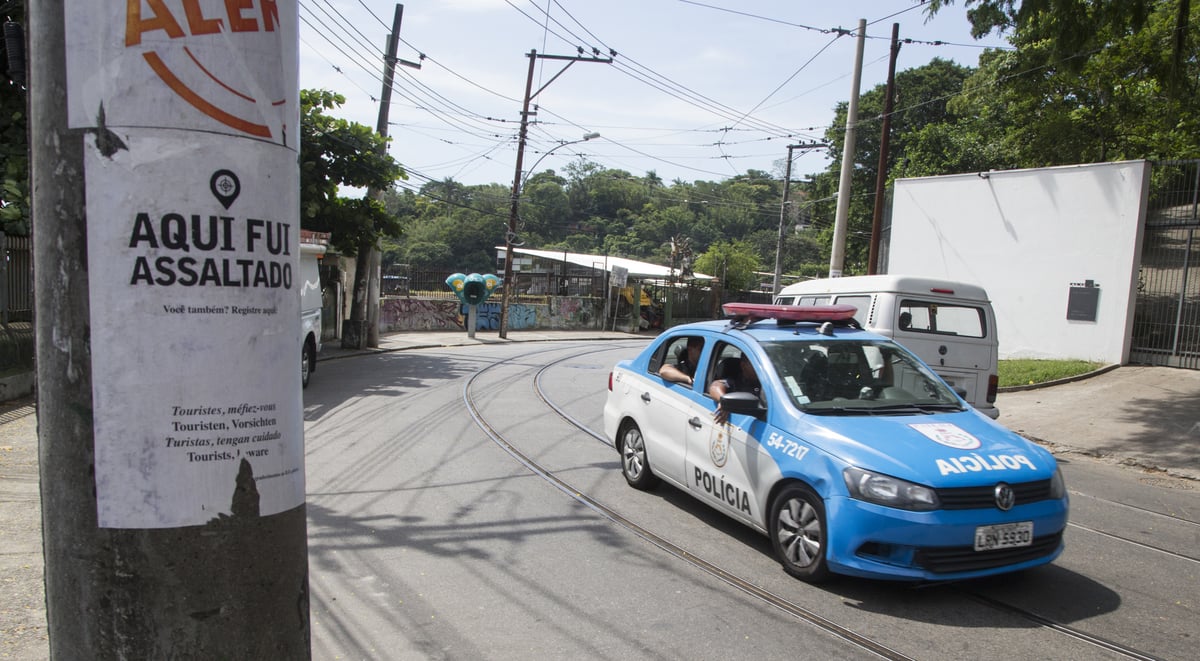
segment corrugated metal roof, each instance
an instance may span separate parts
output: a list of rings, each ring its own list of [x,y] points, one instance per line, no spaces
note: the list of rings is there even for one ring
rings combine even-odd
[[[681,278],[678,268],[673,272],[669,267],[621,257],[575,253],[560,251],[539,250],[513,247],[514,254],[568,263],[579,266],[610,271],[615,265],[627,269],[629,276],[642,279],[667,280],[672,277]],[[693,277],[699,280],[711,280],[713,276],[694,272]],[[506,248],[502,246],[496,246],[502,255]]]

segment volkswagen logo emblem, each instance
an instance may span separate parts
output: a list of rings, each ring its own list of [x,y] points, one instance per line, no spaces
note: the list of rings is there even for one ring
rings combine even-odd
[[[994,499],[997,507],[1003,511],[1008,511],[1014,506],[1016,498],[1015,494],[1011,486],[1005,483],[999,483],[995,486],[994,493]]]

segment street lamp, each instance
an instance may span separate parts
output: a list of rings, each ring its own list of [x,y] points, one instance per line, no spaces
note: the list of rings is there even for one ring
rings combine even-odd
[[[539,164],[547,157],[560,148],[594,139],[600,137],[600,133],[596,132],[590,132],[583,135],[581,139],[561,142],[545,152],[535,161],[532,167],[526,171],[521,181],[521,189],[524,185],[536,170]]]
[[[541,161],[555,151],[566,146],[580,143],[600,137],[600,133],[594,132],[585,133],[579,140],[562,142],[543,153],[529,170],[522,176],[521,171],[521,154],[519,149],[517,163],[517,172],[514,178],[510,215],[505,241],[505,259],[501,305],[499,338],[507,338],[508,316],[510,294],[513,283],[513,245],[516,237],[520,193],[526,180],[534,172]]]

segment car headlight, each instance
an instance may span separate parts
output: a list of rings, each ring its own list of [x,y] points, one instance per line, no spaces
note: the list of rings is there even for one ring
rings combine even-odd
[[[1056,470],[1051,480],[1050,495],[1051,499],[1063,499],[1066,495],[1065,481],[1062,475],[1061,467],[1056,467]]]
[[[928,511],[937,509],[940,505],[938,497],[933,489],[893,477],[856,468],[850,467],[843,470],[843,476],[851,496],[856,499],[890,507],[915,511]]]

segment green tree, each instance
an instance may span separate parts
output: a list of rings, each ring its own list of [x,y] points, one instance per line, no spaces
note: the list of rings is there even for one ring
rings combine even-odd
[[[364,194],[359,198],[345,198],[338,193],[341,186],[372,189],[381,193],[406,176],[400,165],[386,153],[387,139],[363,125],[330,116],[326,112],[340,107],[345,101],[343,96],[324,90],[301,90],[300,95],[300,196],[301,228],[331,232],[330,242],[340,253],[357,255],[350,320],[364,325],[367,317],[366,292],[370,264],[366,257],[371,250],[380,247],[381,238],[399,236],[402,232],[401,220],[387,212],[382,201]],[[357,329],[343,335],[343,341],[360,347],[366,338]]]
[[[1200,20],[1200,6],[1193,7],[1190,0],[1092,0],[1088,2],[1057,0],[965,0],[974,35],[996,32],[1007,34],[1016,51],[988,52],[980,59],[979,71],[967,81],[963,94],[949,105],[960,124],[980,131],[995,147],[1002,166],[1028,167],[1134,159],[1165,159],[1196,158],[1200,153],[1200,103],[1196,91],[1200,67],[1200,52],[1193,26]],[[935,12],[952,3],[948,0],[935,0],[928,11]],[[985,123],[970,124],[970,117],[984,118]],[[970,140],[976,147],[984,141]]]
[[[382,202],[367,197],[366,193],[354,198],[341,196],[340,191],[343,187],[384,191],[391,188],[396,180],[407,178],[402,167],[386,153],[387,140],[367,126],[331,116],[327,112],[338,108],[346,101],[342,95],[323,90],[302,90],[300,94],[301,119],[300,156],[301,226],[306,229],[330,232],[332,245],[342,254],[357,255],[362,248],[376,246],[382,237],[401,235],[402,227],[398,217],[388,213]]]
[[[696,261],[694,267],[695,271],[715,276],[720,279],[724,289],[728,291],[742,291],[757,288],[758,278],[755,272],[760,270],[760,260],[752,247],[742,241],[723,241],[710,246]]]

